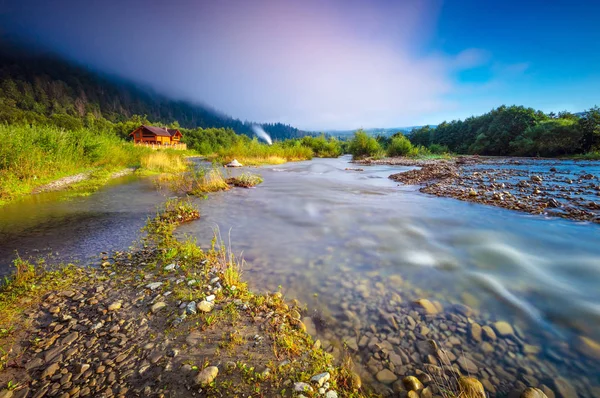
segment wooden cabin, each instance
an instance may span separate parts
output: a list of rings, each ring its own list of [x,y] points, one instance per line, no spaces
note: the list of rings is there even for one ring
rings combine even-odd
[[[133,136],[134,143],[139,144],[170,146],[174,146],[179,145],[183,134],[178,129],[169,129],[165,127],[159,127],[142,125],[131,133],[130,136]]]

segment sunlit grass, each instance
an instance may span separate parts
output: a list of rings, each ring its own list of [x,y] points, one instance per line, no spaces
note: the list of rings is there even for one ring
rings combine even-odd
[[[272,145],[261,144],[256,139],[249,142],[239,142],[228,148],[222,149],[218,151],[218,161],[224,164],[228,163],[235,159],[244,165],[254,165],[279,164],[291,161],[311,160],[313,156],[312,148],[300,145],[287,146],[282,143],[277,142]]]
[[[150,171],[163,173],[168,172],[179,172],[184,171],[187,167],[187,163],[181,154],[181,153],[174,151],[154,151],[145,155],[141,159],[141,165],[142,169]]]

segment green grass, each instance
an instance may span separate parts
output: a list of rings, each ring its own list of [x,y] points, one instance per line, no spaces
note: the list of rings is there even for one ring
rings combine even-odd
[[[57,179],[87,171],[92,171],[91,181],[78,185],[86,189],[86,183],[96,189],[108,180],[113,172],[129,167],[140,168],[152,172],[175,171],[180,170],[184,163],[181,159],[187,154],[182,151],[164,152],[155,152],[147,148],[136,146],[119,138],[111,133],[99,133],[86,129],[81,129],[72,131],[50,126],[5,125],[0,125],[0,205],[19,197],[31,193],[34,189]]]
[[[217,161],[223,164],[228,163],[235,159],[244,165],[254,165],[279,164],[291,161],[311,160],[313,156],[313,150],[306,146],[301,145],[299,141],[296,145],[290,145],[283,142],[276,142],[272,145],[261,144],[255,139],[249,142],[239,141],[233,144],[231,147],[220,149],[217,154]]]
[[[237,177],[232,177],[227,179],[227,183],[233,185],[237,187],[241,187],[248,188],[253,187],[263,182],[262,176],[255,174],[247,173],[243,173]]]
[[[589,152],[584,154],[571,156],[567,158],[571,159],[588,160],[600,160],[600,151],[592,151],[594,152]]]

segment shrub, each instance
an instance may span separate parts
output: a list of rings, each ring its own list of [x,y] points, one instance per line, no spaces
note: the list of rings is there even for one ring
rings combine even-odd
[[[409,139],[403,135],[399,135],[392,138],[388,146],[387,151],[387,156],[391,157],[400,156],[410,156],[414,149]]]
[[[380,156],[382,152],[382,148],[375,138],[372,137],[362,130],[358,130],[354,135],[353,139],[349,142],[349,151],[353,156],[353,158],[358,159],[367,157],[371,157]]]

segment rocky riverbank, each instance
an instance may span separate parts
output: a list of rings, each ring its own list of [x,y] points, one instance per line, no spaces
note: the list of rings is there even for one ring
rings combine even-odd
[[[391,179],[409,185],[423,185],[420,190],[425,193],[531,213],[600,223],[600,175],[597,171],[599,166],[598,162],[584,161],[508,158],[484,158],[472,156],[438,160],[385,159],[378,161],[362,161],[363,164],[385,164],[419,166],[419,169],[391,175]]]
[[[103,258],[102,268],[67,268],[42,272],[21,261],[16,276],[0,293],[0,303],[2,310],[1,342],[4,354],[0,363],[0,397],[94,397],[269,396],[305,394],[330,398],[351,396],[362,397],[360,382],[348,368],[335,365],[333,359],[307,333],[299,303],[286,303],[280,293],[252,294],[240,278],[240,265],[224,247],[203,252],[192,242],[179,242],[170,235],[175,225],[198,216],[195,210],[171,202],[171,208],[146,226],[150,238],[138,249]]]

